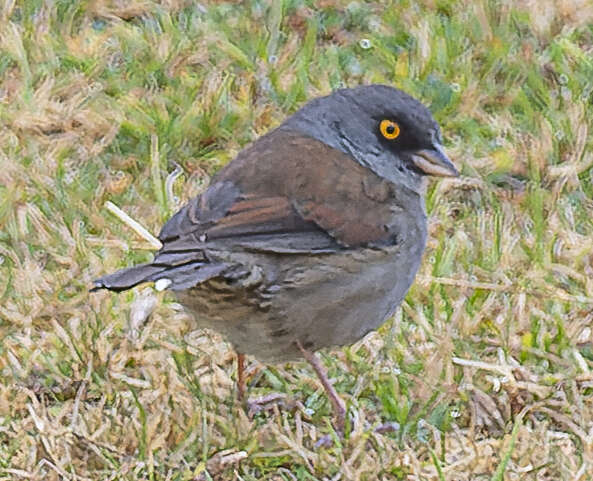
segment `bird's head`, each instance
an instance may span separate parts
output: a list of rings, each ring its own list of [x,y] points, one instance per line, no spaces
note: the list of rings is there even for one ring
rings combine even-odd
[[[304,133],[346,153],[384,178],[396,184],[405,186],[415,191],[421,191],[424,176],[458,176],[459,172],[444,152],[440,130],[429,110],[420,102],[400,90],[384,85],[370,85],[338,90],[325,97],[318,98],[308,103],[283,123],[280,127]]]

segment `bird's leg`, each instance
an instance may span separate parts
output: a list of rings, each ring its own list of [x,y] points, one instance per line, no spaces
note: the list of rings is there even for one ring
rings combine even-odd
[[[346,408],[345,404],[336,391],[333,385],[328,378],[327,371],[313,351],[311,352],[302,347],[300,342],[296,341],[297,345],[304,357],[311,365],[319,378],[329,398],[336,416],[336,422],[338,431],[343,432],[346,414]]]
[[[237,355],[237,375],[238,395],[239,401],[243,403],[246,399],[245,397],[246,393],[245,364],[245,354],[238,352]]]

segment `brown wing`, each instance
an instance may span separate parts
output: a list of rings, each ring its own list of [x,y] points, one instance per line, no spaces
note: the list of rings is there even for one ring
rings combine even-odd
[[[252,248],[282,252],[311,251],[353,247],[386,242],[392,235],[388,227],[393,216],[391,185],[347,155],[316,140],[291,131],[276,130],[260,139],[239,154],[237,158],[214,177],[211,187],[201,196],[191,201],[165,225],[160,236],[165,246],[154,262],[167,258],[166,254],[183,253],[178,259],[185,258],[188,251],[199,249],[212,242],[231,241]]]

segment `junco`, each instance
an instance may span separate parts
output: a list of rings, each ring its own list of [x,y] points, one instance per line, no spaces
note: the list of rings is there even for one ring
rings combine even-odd
[[[330,95],[312,100],[277,127],[246,148],[214,177],[208,189],[181,208],[164,226],[159,237],[164,245],[151,263],[124,269],[96,280],[94,289],[125,290],[144,282],[154,282],[175,292],[179,300],[195,317],[197,325],[221,332],[234,346],[239,354],[238,378],[240,395],[244,394],[244,354],[249,354],[268,364],[304,358],[312,364],[332,402],[339,427],[343,424],[346,406],[333,387],[314,351],[327,347],[352,344],[383,323],[394,313],[414,279],[426,244],[427,224],[423,194],[426,176],[458,176],[458,171],[443,151],[440,128],[425,105],[401,91],[383,84],[336,90]]]

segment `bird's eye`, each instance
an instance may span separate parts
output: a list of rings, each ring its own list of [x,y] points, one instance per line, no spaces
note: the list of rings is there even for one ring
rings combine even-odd
[[[395,122],[390,120],[385,119],[381,121],[379,128],[382,135],[388,140],[392,140],[398,137],[400,133],[400,129],[399,125]]]

